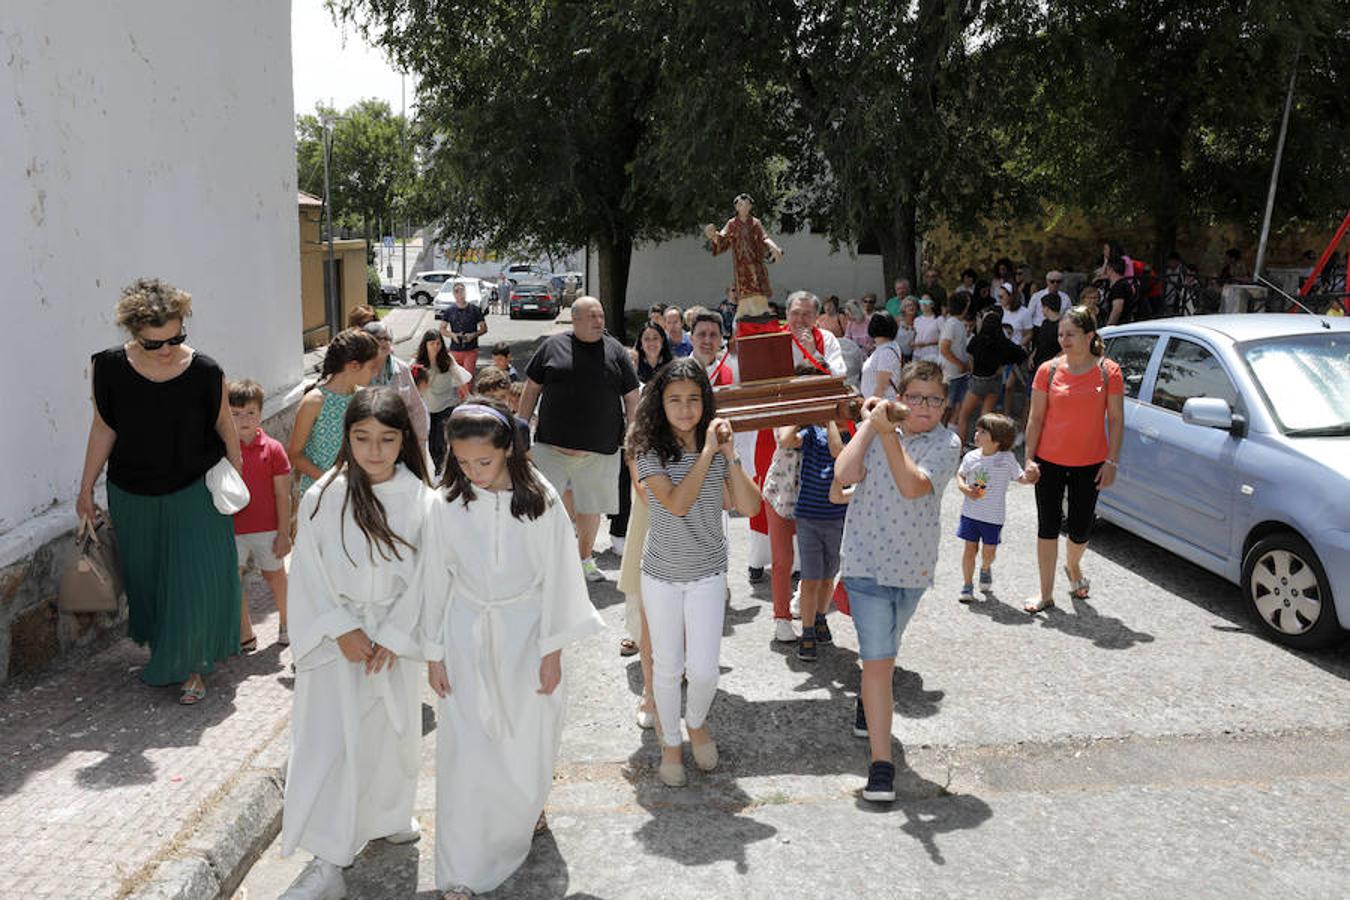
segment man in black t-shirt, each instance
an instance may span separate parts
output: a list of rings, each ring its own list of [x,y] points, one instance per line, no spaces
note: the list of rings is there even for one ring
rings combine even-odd
[[[1133,318],[1134,290],[1129,280],[1124,277],[1125,265],[1124,260],[1118,256],[1108,258],[1106,265],[1106,272],[1109,283],[1103,307],[1107,320],[1097,324],[1110,325],[1127,323]]]
[[[477,372],[478,338],[489,330],[480,306],[467,303],[463,282],[456,282],[451,289],[455,301],[436,315],[441,321],[440,332],[446,343],[446,349],[459,365],[471,373]]]
[[[552,335],[544,339],[529,362],[518,412],[527,421],[539,406],[533,453],[534,464],[562,495],[572,491],[568,511],[575,523],[583,569],[589,581],[605,580],[591,556],[602,515],[618,512],[620,446],[637,409],[639,381],[626,347],[604,331],[604,311],[598,299],[581,296],[572,305],[573,332]]]

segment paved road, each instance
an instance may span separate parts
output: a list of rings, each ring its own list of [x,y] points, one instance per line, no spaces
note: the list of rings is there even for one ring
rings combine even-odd
[[[711,721],[724,761],[714,775],[692,772],[689,789],[667,790],[655,778],[658,748],[633,722],[638,688],[638,663],[617,656],[623,605],[611,582],[591,588],[609,630],[569,653],[570,713],[549,814],[553,827],[518,873],[493,898],[908,897],[1336,897],[1350,894],[1350,864],[1344,852],[1350,810],[1350,648],[1310,656],[1285,650],[1256,637],[1231,585],[1114,527],[1102,525],[1085,560],[1094,596],[1031,620],[1019,608],[1034,586],[1034,507],[1030,489],[1014,485],[993,596],[966,607],[958,604],[958,544],[946,539],[937,586],[924,600],[907,633],[896,678],[900,800],[880,811],[858,800],[867,750],[848,730],[858,681],[856,641],[847,618],[833,616],[837,644],[808,665],[774,643],[767,585],[751,587],[744,578],[745,524],[734,520],[730,615],[722,655],[724,673]],[[433,896],[434,716],[429,705],[417,814],[428,834],[417,847],[372,844],[347,874],[353,898]],[[303,865],[303,854],[280,860],[274,844],[245,881],[237,897],[275,897]],[[943,528],[954,529],[960,496],[947,491]],[[613,572],[619,560],[607,552],[598,561]]]

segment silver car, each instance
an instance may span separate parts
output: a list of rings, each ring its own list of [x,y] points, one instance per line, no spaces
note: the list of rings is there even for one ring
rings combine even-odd
[[[1252,314],[1164,319],[1101,329],[1107,354],[1121,366],[1125,383],[1125,433],[1116,482],[1099,499],[1098,514],[1103,518],[1237,584],[1265,634],[1291,647],[1310,648],[1339,642],[1350,628],[1350,320],[1299,314]]]

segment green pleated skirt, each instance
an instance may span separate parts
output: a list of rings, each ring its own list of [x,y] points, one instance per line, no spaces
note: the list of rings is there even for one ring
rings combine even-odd
[[[151,658],[139,677],[150,685],[168,685],[186,680],[192,673],[209,674],[217,661],[239,652],[240,586],[232,518],[217,512],[203,478],[172,494],[153,496],[131,494],[110,483],[107,488],[109,511],[118,544],[129,609],[129,635],[135,642],[150,646]]]

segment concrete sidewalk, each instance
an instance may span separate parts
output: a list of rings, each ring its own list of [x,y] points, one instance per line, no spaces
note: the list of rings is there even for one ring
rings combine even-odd
[[[67,658],[51,671],[5,684],[0,696],[0,897],[92,900],[123,897],[206,898],[230,893],[280,827],[281,771],[286,759],[290,710],[289,652],[275,645],[277,619],[262,579],[251,574],[248,581],[260,651],[224,662],[207,680],[208,698],[194,707],[179,706],[177,688],[144,686],[136,676],[149,654],[124,638],[105,640],[101,649]]]

